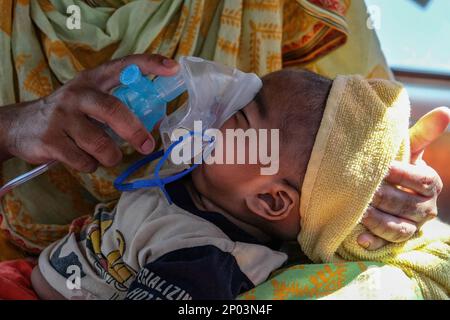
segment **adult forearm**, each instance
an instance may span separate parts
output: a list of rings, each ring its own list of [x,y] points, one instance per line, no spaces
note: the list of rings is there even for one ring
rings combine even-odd
[[[13,143],[14,145],[14,135],[12,132],[12,128],[15,124],[15,120],[17,119],[17,112],[18,108],[24,107],[28,103],[22,103],[5,106],[0,107],[0,163],[12,157],[10,150]]]

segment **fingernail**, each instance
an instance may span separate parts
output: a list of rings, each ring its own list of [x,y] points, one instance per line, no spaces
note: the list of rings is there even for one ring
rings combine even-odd
[[[364,242],[359,242],[359,243],[362,247],[366,249],[369,248],[370,244],[370,242],[366,241],[362,241]]]
[[[154,147],[154,143],[152,139],[147,139],[141,146],[140,148],[142,153],[147,154],[148,154],[153,151]]]
[[[171,59],[165,58],[162,63],[163,63],[163,65],[169,68],[172,68],[176,66],[177,64],[177,62],[175,60]]]

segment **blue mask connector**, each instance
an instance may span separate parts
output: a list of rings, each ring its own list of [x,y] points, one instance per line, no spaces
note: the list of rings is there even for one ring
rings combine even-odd
[[[136,64],[131,64],[123,69],[119,78],[121,85],[113,91],[113,95],[123,102],[140,120],[144,124],[148,131],[152,131],[154,127],[166,114],[167,103],[173,100],[186,91],[184,79],[181,71],[175,75],[166,77],[162,76],[157,77],[152,81],[142,74],[140,69]]]

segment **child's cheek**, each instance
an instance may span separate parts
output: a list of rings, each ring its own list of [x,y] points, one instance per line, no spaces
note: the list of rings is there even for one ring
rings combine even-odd
[[[204,164],[203,167],[204,175],[210,186],[216,189],[222,189],[226,190],[228,188],[233,187],[233,184],[237,181],[235,174],[234,165],[220,164]]]

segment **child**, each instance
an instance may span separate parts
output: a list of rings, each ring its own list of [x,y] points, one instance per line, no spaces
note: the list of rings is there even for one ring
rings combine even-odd
[[[114,209],[99,205],[91,223],[79,234],[71,233],[42,252],[32,276],[33,286],[41,298],[93,299],[232,299],[266,280],[270,273],[285,263],[287,255],[279,250],[281,241],[298,239],[303,251],[315,262],[354,260],[373,260],[397,265],[418,282],[426,298],[447,297],[450,286],[449,276],[450,232],[443,226],[431,230],[436,234],[429,234],[428,222],[416,237],[402,244],[392,244],[372,253],[357,246],[356,238],[364,229],[359,222],[393,160],[408,158],[408,139],[409,103],[400,84],[381,80],[367,81],[358,76],[340,77],[333,81],[305,71],[291,71],[285,70],[268,75],[263,80],[263,88],[251,103],[228,119],[221,129],[280,129],[280,166],[276,175],[260,175],[260,164],[202,164],[185,179],[166,185],[174,205],[170,205],[157,188],[124,193]]]

